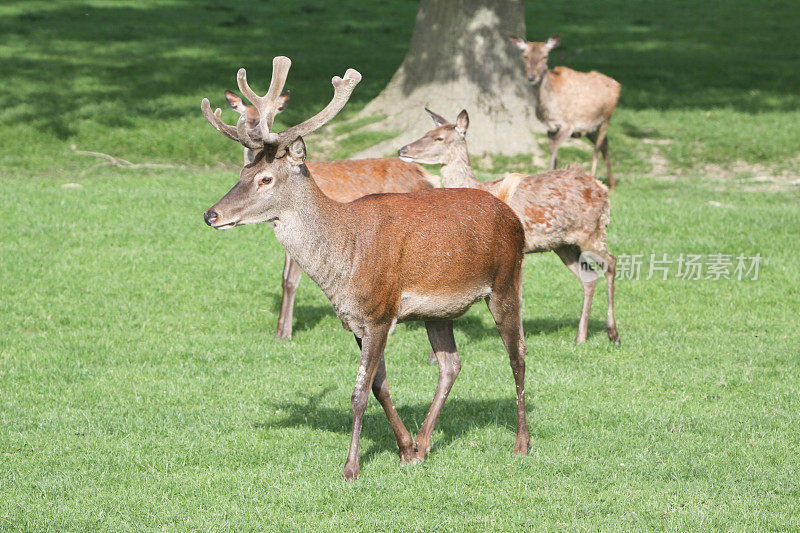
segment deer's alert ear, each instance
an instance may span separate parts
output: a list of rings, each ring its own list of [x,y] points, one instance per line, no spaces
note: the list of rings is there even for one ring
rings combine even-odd
[[[431,117],[436,127],[438,127],[448,123],[448,121],[443,117],[432,111],[426,107],[425,110]]]
[[[545,44],[545,46],[548,52],[554,48],[560,45],[561,39],[560,33],[548,38],[548,39]]]
[[[280,113],[285,110],[288,105],[290,98],[290,91],[286,91],[278,97],[276,104],[276,112]]]
[[[246,111],[246,107],[240,97],[230,90],[225,90],[225,96],[231,108],[243,115]]]
[[[456,131],[460,134],[465,136],[467,129],[469,125],[469,118],[468,114],[466,110],[462,110],[459,114],[456,120]]]
[[[288,150],[288,155],[291,159],[293,163],[297,164],[301,164],[305,161],[306,157],[306,147],[304,141],[302,137],[298,137],[289,145]]]
[[[512,44],[521,51],[523,51],[527,50],[528,44],[524,39],[519,38],[515,36],[509,36],[509,38]]]

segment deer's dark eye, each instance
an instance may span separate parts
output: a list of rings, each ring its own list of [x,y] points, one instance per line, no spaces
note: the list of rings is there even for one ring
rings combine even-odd
[[[258,183],[260,184],[258,185],[267,185],[271,183],[272,181],[272,177],[265,176],[260,179]]]
[[[444,140],[444,138],[442,137],[437,137],[435,140],[435,141],[439,141],[440,142]]]

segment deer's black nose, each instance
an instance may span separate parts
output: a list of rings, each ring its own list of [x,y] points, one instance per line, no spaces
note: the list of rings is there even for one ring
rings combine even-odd
[[[406,154],[408,150],[407,146],[402,146],[398,151],[398,155],[401,156],[405,155]]]
[[[532,74],[531,74],[527,76],[528,80],[531,82],[535,81],[536,76]]]
[[[204,213],[204,219],[207,225],[211,226],[215,223],[218,218],[218,217],[217,213],[212,209],[210,209]]]

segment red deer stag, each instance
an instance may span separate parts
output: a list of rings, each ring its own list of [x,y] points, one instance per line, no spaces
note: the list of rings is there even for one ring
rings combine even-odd
[[[439,187],[438,178],[416,164],[404,162],[397,158],[376,158],[358,160],[323,162],[308,161],[307,165],[317,185],[325,195],[339,202],[348,202],[369,194],[396,192],[411,192]],[[293,311],[296,292],[301,278],[301,269],[287,252],[282,277],[282,300],[275,338],[286,340],[291,339],[292,333]],[[230,107],[245,117],[247,129],[256,128],[260,119],[257,108],[253,105],[247,105],[233,91],[227,90],[225,95]],[[288,92],[279,95],[276,105],[276,115],[287,107],[290,96]],[[245,166],[253,162],[253,150],[245,146],[244,151]]]
[[[591,174],[595,178],[598,159],[598,150],[602,152],[605,161],[610,189],[614,189],[616,185],[611,169],[608,151],[608,140],[606,136],[609,120],[618,102],[621,86],[617,81],[596,71],[586,73],[559,66],[549,71],[547,63],[549,52],[560,44],[561,37],[556,35],[543,42],[529,42],[514,36],[510,37],[511,42],[521,51],[526,67],[527,77],[535,92],[537,117],[547,128],[550,145],[550,170],[556,169],[558,147],[569,138],[586,135],[594,144]]]
[[[511,174],[503,180],[482,183],[475,178],[470,162],[466,139],[469,117],[463,109],[454,124],[428,109],[436,127],[418,140],[400,149],[398,153],[402,159],[426,164],[441,164],[442,186],[476,188],[490,192],[507,202],[519,217],[525,231],[525,253],[554,251],[583,285],[583,304],[575,342],[580,343],[586,340],[589,314],[597,278],[583,261],[587,256],[606,267],[608,302],[606,326],[608,335],[612,342],[620,343],[613,308],[616,258],[608,252],[606,241],[606,229],[609,223],[610,204],[606,187],[579,168],[556,170],[530,176]]]
[[[319,114],[280,133],[271,132],[275,111],[275,102],[283,87],[291,62],[284,56],[274,60],[270,88],[264,97],[258,96],[248,87],[244,68],[238,72],[239,89],[259,109],[259,127],[248,129],[242,116],[235,127],[222,122],[219,108],[213,113],[206,98],[201,107],[206,119],[224,135],[254,150],[254,162],[241,169],[239,182],[203,215],[207,224],[218,229],[268,221],[282,245],[329,298],[345,329],[353,332],[362,351],[351,403],[353,416],[352,437],[342,477],[353,480],[359,473],[359,437],[370,388],[384,409],[397,440],[402,462],[423,461],[429,452],[431,434],[447,396],[459,372],[460,363],[453,336],[453,321],[477,301],[485,298],[509,355],[516,386],[518,426],[514,452],[526,455],[530,441],[524,399],[525,342],[522,329],[520,284],[525,232],[515,214],[505,203],[482,191],[470,189],[437,189],[412,193],[371,195],[343,204],[323,195],[305,163],[306,147],[302,137],[320,128],[342,109],[362,75],[349,68],[343,78],[333,77],[334,97]],[[415,441],[403,424],[390,398],[383,354],[389,332],[398,321],[423,320],[439,365],[439,378],[431,406]]]

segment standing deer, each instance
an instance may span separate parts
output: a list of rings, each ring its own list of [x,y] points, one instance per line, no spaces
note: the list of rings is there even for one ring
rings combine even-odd
[[[429,164],[440,164],[443,187],[467,187],[485,190],[506,201],[520,218],[525,232],[525,253],[554,251],[583,286],[583,304],[575,343],[584,342],[587,335],[589,314],[597,278],[582,261],[588,256],[606,267],[608,302],[606,328],[611,342],[620,343],[613,308],[616,258],[607,251],[606,230],[609,223],[610,204],[606,187],[579,168],[556,170],[530,176],[511,174],[504,179],[490,182],[481,182],[476,179],[470,163],[466,139],[469,118],[466,110],[462,110],[454,124],[427,109],[436,127],[418,140],[400,149],[398,154],[403,160]]]
[[[396,192],[398,193],[424,190],[439,186],[437,177],[429,173],[419,165],[405,162],[393,157],[344,161],[322,162],[308,161],[307,165],[316,183],[326,196],[340,202],[348,202],[369,194]],[[294,302],[302,271],[287,251],[282,276],[282,298],[275,338],[286,340],[291,340]],[[260,118],[256,106],[244,104],[241,98],[232,91],[226,89],[225,97],[231,107],[245,118],[245,124],[248,129],[257,128]],[[287,107],[290,96],[288,92],[279,95],[274,112],[279,113]],[[244,159],[245,165],[252,163],[254,158],[254,151],[244,146]]]
[[[602,151],[606,166],[610,190],[617,186],[611,170],[608,152],[608,140],[606,136],[609,120],[618,102],[621,86],[617,81],[596,71],[584,73],[560,65],[549,71],[547,63],[549,52],[560,44],[561,36],[556,34],[545,42],[529,42],[510,35],[511,42],[521,51],[526,68],[527,77],[535,92],[537,118],[547,127],[550,149],[550,170],[556,169],[558,148],[567,138],[586,135],[594,144],[591,174],[595,178],[598,160],[598,150]]]
[[[325,125],[342,109],[362,75],[349,68],[343,78],[333,77],[334,97],[319,114],[280,133],[271,132],[275,113],[275,102],[285,82],[291,62],[285,57],[274,58],[272,77],[267,95],[258,97],[248,86],[244,68],[238,71],[239,89],[259,110],[258,128],[248,129],[243,116],[235,126],[222,122],[219,109],[212,113],[208,99],[203,99],[201,107],[205,117],[217,130],[254,151],[254,162],[241,169],[239,182],[203,215],[207,224],[221,230],[245,224],[269,222],[282,246],[327,295],[344,327],[354,334],[362,353],[351,401],[353,421],[350,449],[343,470],[344,479],[354,479],[359,473],[359,439],[370,388],[384,409],[396,437],[402,462],[423,461],[430,450],[431,433],[461,365],[454,342],[452,321],[479,300],[485,298],[508,353],[516,385],[518,427],[513,452],[527,454],[530,442],[524,399],[525,346],[521,316],[521,273],[525,232],[514,212],[504,203],[486,192],[472,189],[440,189],[402,194],[376,194],[342,204],[326,196],[315,182],[305,161],[306,147],[302,137]],[[390,398],[384,360],[384,350],[388,334],[398,321],[423,320],[439,366],[439,378],[431,406],[415,441],[403,424]]]

